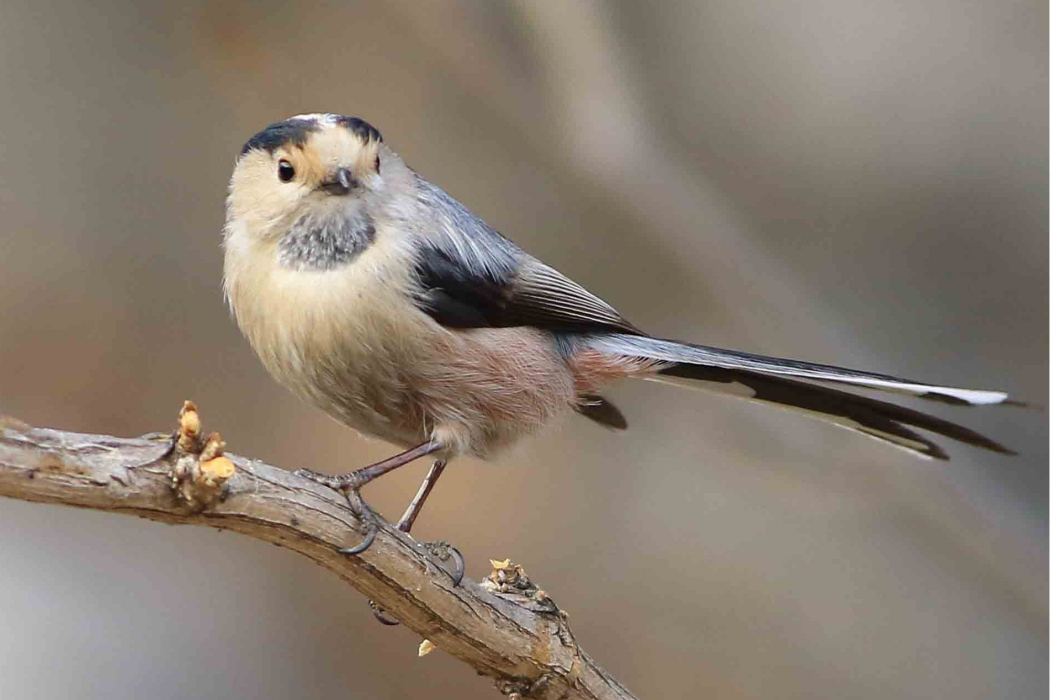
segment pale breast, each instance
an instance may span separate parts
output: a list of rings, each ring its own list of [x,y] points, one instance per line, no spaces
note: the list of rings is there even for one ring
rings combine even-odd
[[[273,247],[252,246],[253,264],[227,263],[227,290],[239,324],[268,371],[282,384],[345,424],[367,434],[408,447],[431,438],[435,433],[454,444],[452,452],[485,455],[531,432],[574,405],[575,395],[571,373],[546,332],[527,328],[450,330],[440,326],[412,303],[410,250],[397,245],[395,237],[378,235],[373,245],[345,266],[319,271],[288,270],[277,264]]]

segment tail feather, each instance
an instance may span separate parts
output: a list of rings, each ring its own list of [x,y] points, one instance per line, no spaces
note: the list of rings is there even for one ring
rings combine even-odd
[[[670,362],[729,369],[754,371],[758,373],[832,382],[907,394],[954,404],[977,405],[997,404],[1007,400],[1008,395],[1003,392],[946,387],[885,375],[814,363],[772,357],[654,338],[621,334],[610,334],[591,338],[590,346],[603,351]]]
[[[1010,449],[970,429],[912,409],[801,380],[816,380],[904,393],[954,403],[973,405],[1000,403],[1007,399],[1006,393],[941,387],[894,377],[822,365],[780,359],[638,336],[610,334],[588,338],[588,346],[599,351],[627,357],[642,357],[669,363],[654,377],[674,381],[683,379],[698,383],[698,387],[796,410],[841,427],[859,432],[922,457],[947,460],[948,456],[938,445],[910,428],[918,428],[971,445],[1003,454],[1016,454]]]
[[[621,410],[605,397],[594,394],[586,394],[580,397],[580,401],[575,410],[585,417],[607,428],[614,430],[626,430],[628,426],[627,421]]]

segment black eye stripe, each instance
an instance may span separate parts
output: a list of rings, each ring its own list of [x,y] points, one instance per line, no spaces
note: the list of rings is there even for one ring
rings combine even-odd
[[[295,177],[295,169],[288,160],[281,159],[278,164],[278,177],[283,182],[289,182]]]

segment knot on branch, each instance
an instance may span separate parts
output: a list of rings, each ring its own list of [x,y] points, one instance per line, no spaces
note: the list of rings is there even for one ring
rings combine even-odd
[[[194,511],[201,511],[213,503],[224,499],[230,478],[235,474],[235,465],[224,455],[225,443],[218,432],[211,433],[207,439],[202,439],[201,424],[198,409],[192,401],[185,401],[179,415],[179,426],[175,438],[176,458],[172,472],[172,486],[178,498]]]
[[[506,559],[501,561],[489,560],[494,570],[479,583],[483,588],[537,612],[552,615],[555,619],[554,633],[562,645],[571,650],[571,662],[568,671],[569,683],[574,686],[578,680],[582,661],[579,647],[569,625],[569,614],[560,609],[549,595],[531,580],[521,565]],[[537,678],[513,677],[497,681],[496,686],[501,693],[513,699],[544,696],[551,679],[546,673]]]
[[[554,613],[559,611],[551,598],[530,579],[522,566],[513,562],[509,558],[501,561],[489,560],[494,570],[480,582],[481,586],[491,592],[510,598],[519,604],[533,601],[537,610]]]

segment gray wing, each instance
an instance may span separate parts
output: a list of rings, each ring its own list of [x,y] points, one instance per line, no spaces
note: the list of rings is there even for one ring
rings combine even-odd
[[[438,188],[420,178],[420,196],[433,216],[432,229],[419,238],[416,265],[419,288],[416,300],[419,307],[444,326],[458,328],[529,326],[569,332],[607,331],[634,334],[641,333],[608,304],[556,270],[538,261],[488,226],[465,207]]]

